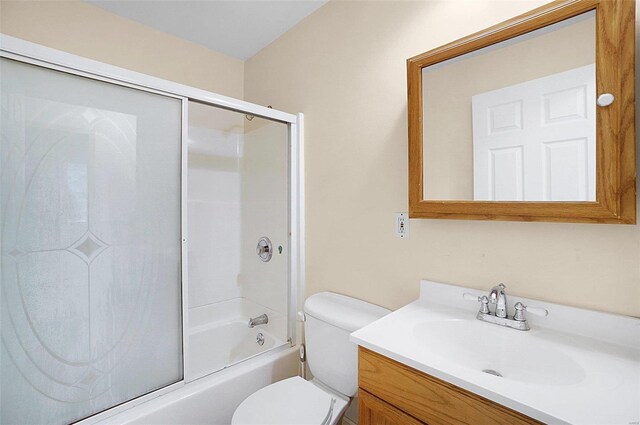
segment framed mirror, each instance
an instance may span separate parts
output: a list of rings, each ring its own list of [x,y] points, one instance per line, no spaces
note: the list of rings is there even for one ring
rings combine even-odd
[[[636,223],[635,174],[634,79],[635,5],[634,0],[560,0],[480,32],[411,58],[407,61],[409,112],[409,214],[411,218],[426,218],[609,223]]]

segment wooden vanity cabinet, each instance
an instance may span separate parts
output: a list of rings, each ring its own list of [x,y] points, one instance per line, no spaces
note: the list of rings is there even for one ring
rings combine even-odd
[[[415,425],[419,424],[440,425],[464,424],[477,425],[487,424],[504,425],[542,424],[541,422],[463,389],[438,379],[359,346],[359,425]]]

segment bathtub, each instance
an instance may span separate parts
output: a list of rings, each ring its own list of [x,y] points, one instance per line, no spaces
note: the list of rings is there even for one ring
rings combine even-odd
[[[299,374],[299,360],[297,347],[291,347],[286,337],[286,316],[244,298],[239,298],[189,310],[188,349],[186,354],[185,381],[159,391],[157,397],[145,396],[146,401],[137,403],[126,410],[119,408],[113,409],[114,415],[106,412],[82,422],[87,424],[160,425],[221,424],[228,425],[237,406],[252,393],[270,384]],[[269,316],[269,324],[248,328],[248,319],[264,313]],[[259,333],[264,344],[256,342]]]
[[[114,415],[93,423],[103,425],[111,424],[134,425],[228,425],[236,408],[244,399],[257,390],[277,381],[298,375],[299,365],[297,348],[281,347],[181,386],[174,390]]]

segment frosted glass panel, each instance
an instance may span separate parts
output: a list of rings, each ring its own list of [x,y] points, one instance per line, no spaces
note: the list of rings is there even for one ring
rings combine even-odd
[[[180,280],[180,178],[181,101],[175,99],[1,59],[0,221],[1,229],[1,279],[0,424],[70,423],[182,379],[181,291]]]

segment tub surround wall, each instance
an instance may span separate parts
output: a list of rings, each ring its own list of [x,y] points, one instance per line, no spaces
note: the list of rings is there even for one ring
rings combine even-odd
[[[238,284],[241,264],[241,188],[242,176],[240,165],[243,147],[243,115],[190,102],[188,151],[188,247],[189,307],[192,308],[241,297],[241,289]]]
[[[326,290],[339,292],[395,309],[419,297],[416,281],[425,278],[485,289],[502,280],[512,294],[580,307],[640,316],[640,227],[636,225],[609,225],[495,222],[447,220],[412,220],[409,239],[395,238],[393,230],[393,213],[407,210],[407,128],[406,59],[515,16],[546,3],[542,1],[502,1],[480,0],[405,2],[352,2],[335,0],[328,3],[245,63],[245,96],[248,101],[305,113],[307,295]]]
[[[244,298],[236,298],[231,300],[190,309],[190,328],[188,332],[189,344],[189,355],[186,381],[188,382],[255,356],[264,352],[287,344],[286,325],[286,316]],[[247,326],[248,317],[255,317],[266,313],[269,317],[269,323],[251,328]],[[259,345],[256,341],[259,333],[264,337],[263,344]]]
[[[286,327],[282,324],[287,320],[287,316],[245,298],[236,298],[227,301],[195,308],[190,310],[190,331],[195,332],[218,324],[241,320],[247,328],[248,318],[252,317],[256,317],[262,314],[268,314],[269,318],[268,324],[258,325],[254,329],[261,329],[265,330],[279,340],[284,341],[287,339]]]

